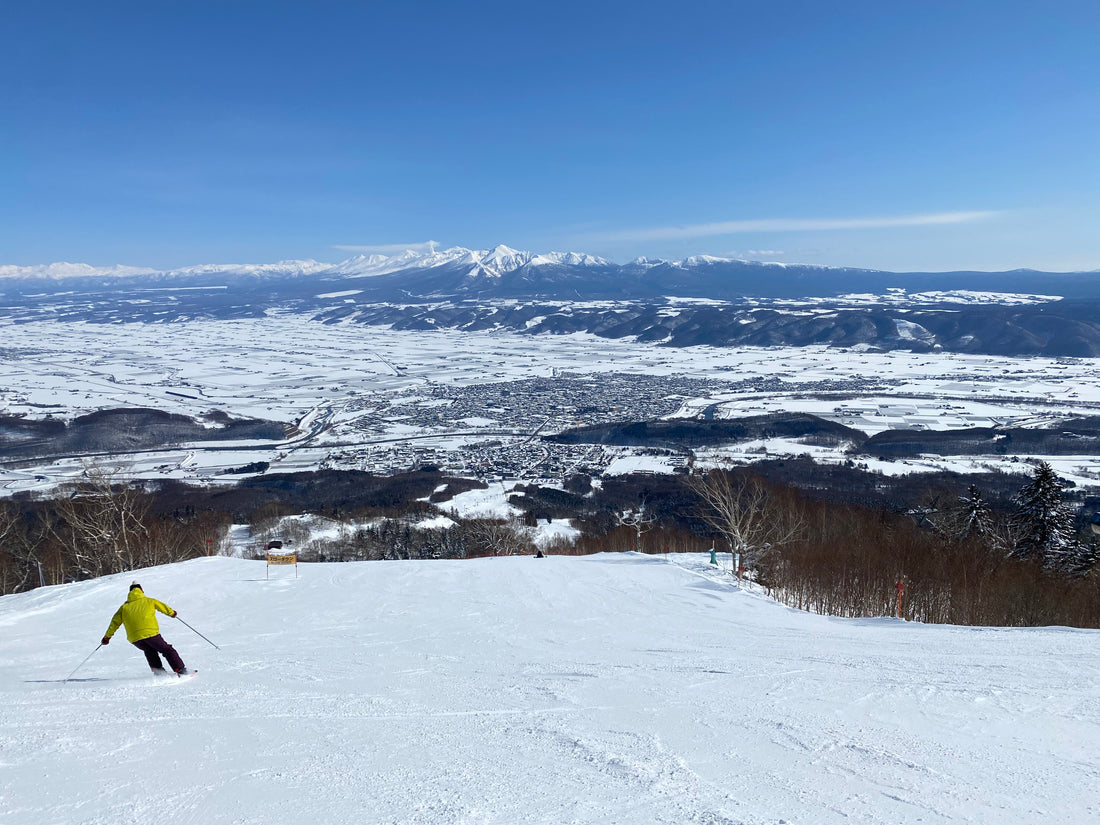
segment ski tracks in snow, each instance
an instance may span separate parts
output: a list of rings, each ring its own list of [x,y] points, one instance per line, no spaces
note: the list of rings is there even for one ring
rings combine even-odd
[[[1100,819],[1095,744],[1100,734],[1096,632],[1059,629],[989,630],[912,625],[883,619],[843,621],[799,613],[740,590],[701,558],[626,556],[304,565],[297,580],[264,581],[262,562],[210,558],[141,572],[141,580],[222,646],[216,652],[172,623],[170,640],[203,676],[185,690],[159,691],[121,677],[144,667],[140,654],[121,642],[95,654],[78,678],[114,680],[52,684],[93,648],[132,574],[0,599],[0,823],[145,823],[165,817],[181,823],[636,823],[774,823],[784,820],[830,823],[1087,821]]]

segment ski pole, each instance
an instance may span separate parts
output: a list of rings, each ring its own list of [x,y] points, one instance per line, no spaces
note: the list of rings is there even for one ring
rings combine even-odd
[[[220,647],[218,646],[194,628],[185,621],[181,619],[178,615],[174,617],[186,626],[199,636],[216,648],[220,650]]]
[[[97,648],[82,661],[69,675],[64,681],[66,682],[70,680],[72,677],[94,654],[96,652],[103,646],[102,643],[96,647]]]

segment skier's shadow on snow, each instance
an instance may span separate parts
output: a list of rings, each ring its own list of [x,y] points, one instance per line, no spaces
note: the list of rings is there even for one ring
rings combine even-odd
[[[79,683],[118,681],[115,679],[104,678],[98,677],[90,678],[55,679],[24,680],[24,683],[64,683],[68,682]]]
[[[137,682],[148,681],[147,677],[122,677],[118,678],[104,677],[88,677],[86,678],[54,679],[22,680],[24,683],[39,684],[87,683],[112,682],[124,682],[126,681]]]

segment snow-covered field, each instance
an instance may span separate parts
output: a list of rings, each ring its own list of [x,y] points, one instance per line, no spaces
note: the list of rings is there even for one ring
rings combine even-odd
[[[93,650],[134,574],[0,597],[0,823],[514,823],[781,823],[1082,823],[1100,820],[1100,660],[1096,630],[929,627],[884,619],[842,620],[798,613],[738,588],[698,556],[662,558],[628,555],[341,564],[274,568],[266,581],[263,562],[208,558],[136,573],[148,593],[166,601],[222,648],[216,650],[173,619],[160,625],[199,678],[161,687],[146,674],[143,656],[117,635],[67,682],[60,681]]]
[[[673,348],[585,334],[532,336],[503,331],[405,331],[346,324],[326,325],[287,313],[259,319],[111,325],[44,322],[29,326],[0,320],[0,414],[68,417],[111,407],[138,406],[200,416],[213,410],[297,424],[304,434],[281,444],[241,444],[239,451],[181,448],[97,459],[133,477],[233,481],[221,472],[257,461],[270,461],[273,471],[302,471],[333,463],[341,445],[408,445],[408,449],[462,452],[481,441],[524,442],[533,424],[518,437],[493,431],[518,426],[491,416],[458,414],[436,433],[403,421],[408,408],[426,388],[475,386],[562,374],[676,376],[712,382],[705,396],[682,399],[677,416],[695,416],[708,409],[716,419],[785,411],[811,412],[872,434],[886,428],[942,429],[981,426],[1040,426],[1074,415],[1095,414],[1100,407],[1098,359],[1048,359],[840,350],[824,347],[735,349],[703,347]],[[13,461],[0,468],[0,494],[48,490],[83,473],[86,458],[74,455],[31,465]],[[885,469],[894,471],[1014,469],[1006,457],[931,458]],[[715,461],[752,462],[764,448],[773,455],[813,452],[803,445],[773,442],[735,446],[713,457]],[[1100,461],[1086,457],[1054,459],[1060,475],[1084,487],[1100,480]],[[611,472],[639,468],[666,473],[670,468],[621,449],[623,462]],[[733,387],[733,381],[780,381],[765,391]],[[890,383],[872,394],[859,389],[868,378]],[[818,451],[820,460],[846,460],[842,450]],[[447,404],[425,394],[420,404]],[[369,435],[357,428],[369,420]]]
[[[1087,411],[1100,403],[1097,359],[1012,358],[999,356],[839,350],[822,346],[794,348],[671,348],[624,339],[606,339],[587,334],[530,336],[503,331],[468,332],[455,330],[403,331],[355,325],[326,325],[291,314],[258,319],[115,325],[39,322],[32,327],[0,320],[4,383],[0,388],[0,409],[27,414],[76,414],[116,406],[148,406],[195,416],[214,410],[282,421],[297,421],[321,405],[342,401],[352,394],[385,393],[436,382],[466,385],[554,375],[557,371],[685,376],[722,381],[775,377],[789,382],[832,381],[872,377],[902,382],[888,397],[849,405],[834,400],[802,401],[796,409],[836,414],[876,431],[892,418],[908,417],[931,426],[979,426],[991,421],[1016,422],[1030,404],[1059,404],[1061,415]],[[791,406],[778,392],[733,394],[686,403],[685,414],[713,402],[729,406],[727,414],[749,415]],[[976,395],[973,400],[940,405],[931,398]],[[897,397],[922,396],[918,404],[896,405]],[[1003,396],[1002,404],[983,403],[982,395]]]

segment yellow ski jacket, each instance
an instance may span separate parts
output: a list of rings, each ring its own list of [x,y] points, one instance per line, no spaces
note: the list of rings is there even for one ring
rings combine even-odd
[[[147,597],[139,587],[130,590],[127,600],[115,613],[104,637],[110,638],[121,625],[125,626],[128,642],[136,642],[159,634],[159,626],[155,616],[155,610],[174,618],[176,611],[158,600]]]

